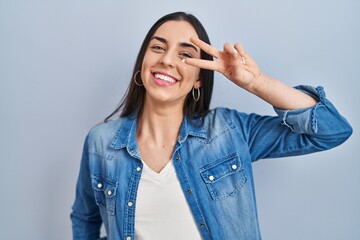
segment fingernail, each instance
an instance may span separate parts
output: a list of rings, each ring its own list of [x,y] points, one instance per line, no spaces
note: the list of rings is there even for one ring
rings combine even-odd
[[[242,57],[241,62],[241,64],[245,64],[246,62],[244,57]]]

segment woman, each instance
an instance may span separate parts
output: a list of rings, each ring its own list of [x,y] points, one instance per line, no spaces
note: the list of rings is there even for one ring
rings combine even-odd
[[[352,128],[327,99],[321,87],[300,86],[292,88],[262,73],[256,63],[244,50],[240,44],[225,44],[222,52],[212,47],[202,25],[194,16],[181,12],[165,15],[155,23],[146,36],[138,55],[128,91],[119,108],[101,124],[93,128],[86,138],[77,186],[76,198],[71,215],[74,239],[99,239],[100,227],[103,221],[109,239],[261,239],[258,223],[251,163],[259,159],[300,155],[329,149],[342,143],[352,134]],[[238,86],[256,95],[275,107],[278,116],[274,117],[243,113],[224,108],[209,109],[213,85],[213,71],[219,71]],[[118,120],[107,121],[119,112],[121,116]]]

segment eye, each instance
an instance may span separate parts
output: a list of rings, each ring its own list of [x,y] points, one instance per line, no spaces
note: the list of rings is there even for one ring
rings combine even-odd
[[[150,48],[156,52],[160,52],[165,50],[165,48],[159,45],[152,45],[154,46],[150,46],[152,47]]]
[[[179,54],[181,57],[186,58],[192,58],[192,55],[191,54],[186,52],[183,52]]]

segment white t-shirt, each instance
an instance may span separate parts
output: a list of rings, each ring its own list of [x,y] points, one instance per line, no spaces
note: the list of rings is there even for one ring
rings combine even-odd
[[[138,189],[137,195],[135,217],[135,239],[140,240],[182,240],[187,239],[196,240],[200,240],[201,237],[187,203],[176,174],[172,160],[167,164],[160,173],[155,172],[143,162],[143,170]]]

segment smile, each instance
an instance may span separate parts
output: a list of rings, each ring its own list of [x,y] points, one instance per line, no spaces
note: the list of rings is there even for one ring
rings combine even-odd
[[[166,87],[176,85],[179,81],[179,80],[172,76],[166,73],[162,72],[154,72],[152,73],[153,77],[153,81],[156,85]]]
[[[161,74],[162,73],[156,73],[155,72],[154,77],[160,80],[165,81],[171,83],[175,83],[177,80],[170,76]]]

